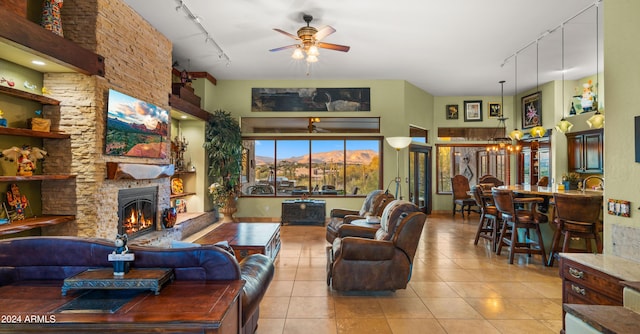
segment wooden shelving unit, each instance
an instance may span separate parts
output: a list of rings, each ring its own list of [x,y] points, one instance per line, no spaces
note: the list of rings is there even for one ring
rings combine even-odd
[[[77,178],[75,174],[45,174],[43,175],[21,176],[0,176],[0,182],[8,182],[29,181],[55,180],[65,180]]]
[[[195,195],[197,194],[194,192],[183,192],[185,193],[178,194],[174,194],[170,195],[170,197],[171,199],[185,197]]]
[[[8,224],[0,225],[0,235],[5,235],[17,233],[28,230],[40,227],[46,226],[50,226],[59,224],[70,221],[75,220],[75,216],[71,215],[59,216],[43,216],[24,219],[25,220],[14,221]]]
[[[52,132],[34,131],[29,129],[15,128],[10,128],[0,127],[0,135],[20,136],[27,137],[31,137],[53,139],[67,139],[71,136],[68,134],[57,132]]]
[[[59,105],[60,101],[41,95],[31,93],[9,87],[4,86],[0,86],[0,93],[4,93],[4,94],[25,99],[34,101],[42,104],[49,105]]]

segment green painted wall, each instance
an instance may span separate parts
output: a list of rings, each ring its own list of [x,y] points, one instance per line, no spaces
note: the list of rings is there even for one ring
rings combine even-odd
[[[369,87],[371,91],[371,112],[331,112],[329,116],[340,117],[381,117],[381,136],[409,136],[409,123],[430,129],[431,111],[433,96],[402,80],[288,80],[276,81],[254,80],[219,80],[216,86],[211,87],[202,107],[207,110],[223,109],[230,112],[239,118],[244,117],[304,117],[327,116],[327,112],[251,112],[251,88],[276,88],[335,87]],[[282,198],[240,198],[238,205],[238,217],[280,217]],[[385,142],[383,146],[383,187],[386,187],[395,176],[396,170],[396,158],[395,151]],[[362,198],[327,198],[327,213],[331,207],[359,208],[362,202]],[[400,167],[402,178],[406,177],[406,152],[402,152],[404,156]],[[408,190],[406,185],[403,189],[403,196],[407,198]]]
[[[637,246],[640,241],[640,224],[638,207],[640,202],[640,164],[634,161],[634,117],[640,115],[639,111],[634,106],[640,88],[638,55],[640,51],[637,34],[640,29],[640,21],[636,17],[640,10],[640,2],[636,0],[617,0],[606,2],[606,9],[604,13],[604,66],[607,102],[606,106],[605,143],[605,172],[606,178],[604,199],[618,199],[631,201],[631,218],[625,218],[604,214],[604,235],[605,253],[618,255],[640,262],[640,250]],[[623,236],[613,236],[613,230],[620,230],[625,232]]]

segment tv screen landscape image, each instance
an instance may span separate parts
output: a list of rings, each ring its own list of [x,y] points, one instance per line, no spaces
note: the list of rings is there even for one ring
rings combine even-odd
[[[169,115],[168,111],[150,103],[132,97],[112,89],[109,89],[108,104],[105,150],[105,155],[153,158],[166,158],[169,150],[168,132],[169,124]]]

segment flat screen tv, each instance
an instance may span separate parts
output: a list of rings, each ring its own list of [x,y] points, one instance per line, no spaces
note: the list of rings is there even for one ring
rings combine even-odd
[[[112,156],[123,156],[153,158],[166,158],[170,145],[168,139],[169,117],[168,111],[146,102],[124,94],[110,88],[108,98],[107,119],[105,149],[105,154]]]

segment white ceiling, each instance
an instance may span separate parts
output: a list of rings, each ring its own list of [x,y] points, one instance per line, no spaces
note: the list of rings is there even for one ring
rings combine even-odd
[[[516,80],[515,61],[517,57],[517,88],[519,92],[562,77],[562,28],[546,34],[564,23],[565,39],[564,47],[565,79],[575,79],[595,74],[597,60],[602,72],[602,25],[603,3],[599,4],[599,35],[596,28],[596,0],[420,0],[370,1],[308,0],[183,0],[184,5],[196,15],[205,29],[230,59],[220,58],[218,49],[210,42],[204,43],[207,37],[180,7],[180,0],[123,0],[174,43],[173,60],[178,62],[178,70],[207,71],[219,80],[344,79],[384,79],[405,80],[436,96],[500,95],[500,80],[505,80],[505,95],[513,95]],[[305,61],[296,61],[291,58],[291,50],[268,52],[273,48],[293,44],[294,40],[273,30],[278,28],[295,35],[298,28],[305,26],[301,13],[311,14],[315,19],[310,23],[318,29],[327,24],[336,29],[335,33],[325,38],[324,42],[352,46],[348,53],[322,49],[319,62],[312,65],[308,76]],[[596,35],[598,35],[600,47],[596,48]],[[580,16],[570,19],[588,7]]]

